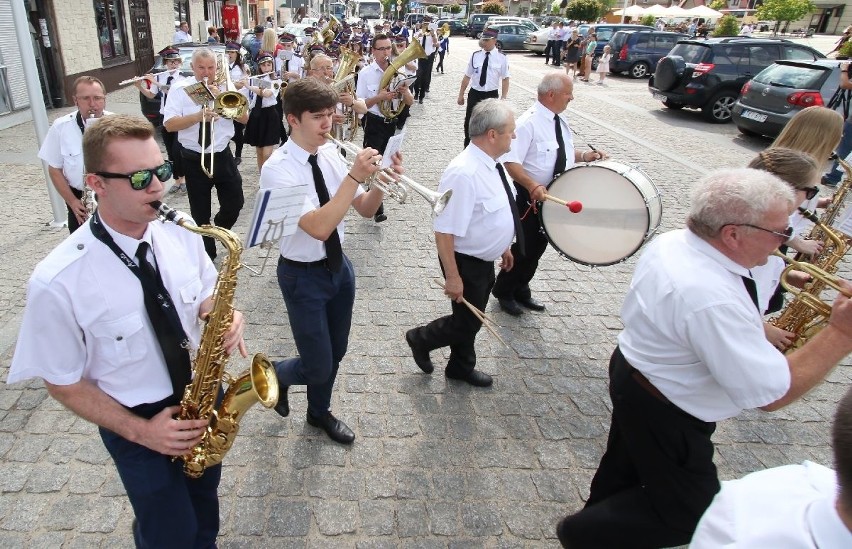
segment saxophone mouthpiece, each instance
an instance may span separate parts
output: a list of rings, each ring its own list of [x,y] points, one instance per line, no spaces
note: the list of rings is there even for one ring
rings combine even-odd
[[[164,204],[160,201],[154,201],[148,204],[157,211],[159,217],[163,218],[164,221],[177,222],[177,218],[180,212],[171,208]]]

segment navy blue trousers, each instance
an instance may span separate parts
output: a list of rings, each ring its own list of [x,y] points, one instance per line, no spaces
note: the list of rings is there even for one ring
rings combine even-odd
[[[183,549],[188,548],[205,549],[214,547],[219,529],[219,508],[217,491],[221,476],[221,464],[208,468],[199,479],[191,479],[184,474],[182,460],[176,460],[129,441],[107,429],[98,428],[104,444],[113,459],[134,511],[138,523],[133,535],[137,548],[168,548]]]
[[[344,253],[341,269],[336,273],[330,271],[324,266],[295,266],[279,261],[277,272],[279,285],[286,305],[289,321],[299,356],[274,364],[280,386],[307,385],[308,412],[315,417],[322,417],[330,409],[332,392],[339,366],[347,350],[355,293],[355,278],[351,263]]]

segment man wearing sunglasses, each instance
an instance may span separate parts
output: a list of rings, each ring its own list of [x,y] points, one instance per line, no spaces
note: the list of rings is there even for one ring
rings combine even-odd
[[[214,85],[217,63],[213,51],[208,48],[199,48],[194,51],[191,63],[194,76],[183,81],[180,88],[171,91],[164,112],[164,125],[167,130],[178,134],[191,215],[199,225],[211,223],[212,208],[211,203],[212,191],[215,187],[220,208],[212,220],[214,225],[229,229],[235,224],[244,203],[242,180],[233,155],[229,147],[229,143],[234,134],[234,121],[244,124],[248,122],[248,111],[240,118],[233,120],[217,116],[209,107],[203,112],[201,106],[195,103],[186,92],[186,87],[203,81],[207,78],[208,88],[214,97],[220,94],[226,84]],[[213,156],[213,178],[207,175],[201,167],[201,142],[206,144],[205,152]],[[217,256],[215,240],[204,236],[205,247],[211,259]],[[209,136],[202,136],[202,119],[206,120]]]
[[[817,385],[852,349],[852,299],[841,294],[834,302],[829,323],[800,349],[785,356],[766,339],[750,268],[767,263],[768,256],[792,235],[787,222],[796,202],[791,188],[783,181],[763,171],[745,169],[716,171],[694,187],[686,228],[660,235],[648,245],[639,261],[622,308],[623,329],[609,364],[610,392],[613,408],[607,447],[591,485],[589,498],[582,510],[563,519],[557,527],[557,535],[564,547],[668,547],[688,544],[699,519],[720,487],[713,461],[714,447],[711,439],[717,421],[733,417],[746,409],[777,410],[793,402]],[[852,293],[852,284],[841,281],[842,287]]]
[[[11,383],[31,378],[42,378],[49,394],[71,411],[98,426],[103,443],[112,456],[136,516],[133,531],[136,547],[214,547],[219,526],[218,495],[221,464],[208,468],[199,479],[189,479],[183,472],[183,462],[172,457],[184,455],[201,440],[207,421],[174,419],[190,373],[190,351],[199,348],[201,320],[210,312],[217,274],[199,236],[173,224],[157,222],[154,206],[164,197],[164,182],[171,178],[171,164],[163,158],[149,122],[141,117],[112,114],[87,130],[83,143],[88,185],[96,191],[100,204],[92,219],[57,247],[36,268],[30,280],[21,330],[7,381]],[[242,339],[243,315],[237,310],[222,343],[227,352],[247,353]]]

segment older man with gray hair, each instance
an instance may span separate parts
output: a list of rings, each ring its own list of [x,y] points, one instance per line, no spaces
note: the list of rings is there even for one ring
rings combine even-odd
[[[444,373],[448,378],[460,380],[481,388],[492,385],[492,376],[476,370],[475,338],[482,324],[462,302],[463,298],[480,310],[484,310],[495,279],[494,262],[501,258],[501,269],[510,270],[514,264],[510,246],[520,224],[514,195],[498,158],[509,151],[515,128],[514,113],[508,103],[495,99],[486,99],[474,108],[469,125],[471,142],[448,166],[441,179],[438,192],[452,190],[453,195],[443,213],[434,220],[435,239],[441,268],[446,280],[445,293],[452,301],[452,314],[433,321],[427,325],[409,330],[406,337],[416,364],[426,373],[431,373],[434,367],[429,356],[430,351],[447,346],[452,350]]]
[[[177,132],[184,169],[191,215],[198,225],[211,223],[212,208],[211,204],[212,190],[216,189],[220,210],[212,220],[215,225],[229,229],[236,223],[244,201],[241,176],[228,143],[234,135],[234,121],[244,124],[248,121],[248,109],[242,117],[233,120],[216,115],[212,108],[212,101],[202,106],[193,97],[200,96],[192,91],[200,86],[206,86],[214,98],[225,90],[225,82],[213,85],[216,74],[217,62],[213,51],[207,47],[194,50],[191,63],[193,77],[184,79],[178,88],[171,90],[164,111],[164,127],[171,132]],[[216,243],[211,237],[204,237],[205,247],[211,259],[216,258]],[[208,164],[212,161],[213,175],[208,174],[210,166],[202,166],[202,152],[208,157],[204,162]],[[206,144],[203,152],[201,143]]]
[[[694,188],[686,228],[661,235],[648,245],[639,261],[622,309],[623,330],[609,364],[610,392],[613,409],[607,448],[591,484],[590,495],[583,510],[562,520],[556,530],[563,547],[667,547],[688,544],[701,516],[720,487],[713,461],[714,448],[711,439],[717,421],[733,417],[746,409],[776,410],[788,405],[816,386],[852,349],[852,299],[842,294],[835,300],[828,325],[801,348],[785,356],[765,338],[751,268],[766,263],[768,256],[789,238],[788,218],[796,203],[788,184],[765,172],[748,169],[728,169],[709,175]],[[852,291],[852,284],[840,282],[845,289]]]

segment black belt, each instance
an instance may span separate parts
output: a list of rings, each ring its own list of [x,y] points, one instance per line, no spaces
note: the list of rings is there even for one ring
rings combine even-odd
[[[306,268],[321,267],[327,267],[327,259],[320,260],[311,262],[305,262],[293,260],[286,258],[282,256],[279,256],[278,264],[283,264],[294,267]]]
[[[392,119],[386,118],[382,116],[377,115],[371,112],[368,112],[367,115],[368,118],[377,119],[383,123],[388,124],[396,124],[396,119]]]
[[[471,87],[469,93],[472,93],[486,95],[493,95],[498,94],[498,89],[487,91],[476,90],[475,88]]]
[[[630,375],[634,381],[653,397],[662,402],[667,404],[671,404],[668,398],[663,395],[641,372],[630,366]]]
[[[200,160],[201,156],[200,152],[193,151],[184,147],[181,147],[181,153],[182,157],[191,160]],[[218,157],[231,151],[227,148],[222,151],[212,153],[214,157]]]

